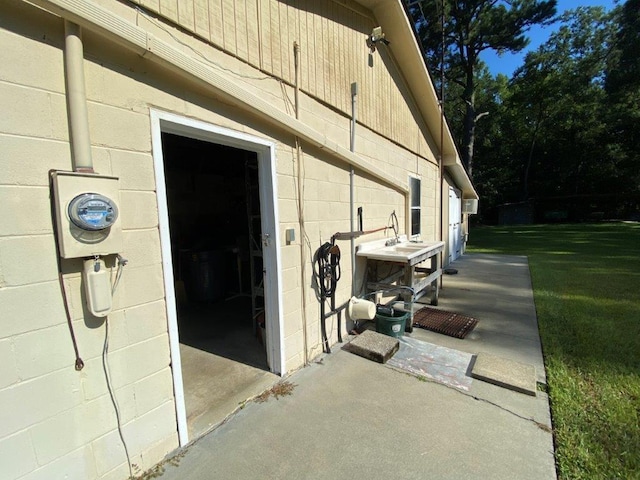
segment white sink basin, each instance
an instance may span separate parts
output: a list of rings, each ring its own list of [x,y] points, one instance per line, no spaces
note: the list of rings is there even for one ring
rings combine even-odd
[[[410,242],[403,236],[398,244],[390,246],[386,246],[378,241],[360,245],[357,255],[372,259],[414,265],[429,258],[443,250],[444,246],[444,242],[439,241],[425,242]]]

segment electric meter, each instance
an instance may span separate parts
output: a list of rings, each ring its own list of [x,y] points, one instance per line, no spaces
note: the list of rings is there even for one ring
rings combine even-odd
[[[118,217],[118,209],[114,202],[106,196],[95,193],[84,193],[73,198],[69,204],[68,211],[69,219],[78,227],[84,230],[95,231],[103,230],[112,226]]]
[[[56,226],[60,256],[65,258],[93,257],[97,255],[107,255],[121,252],[123,248],[122,229],[122,219],[119,215],[120,193],[118,178],[90,173],[51,171],[53,193],[55,202]]]

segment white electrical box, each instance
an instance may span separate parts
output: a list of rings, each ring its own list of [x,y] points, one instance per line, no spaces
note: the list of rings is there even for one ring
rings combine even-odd
[[[119,191],[119,178],[85,173],[54,171],[52,175],[52,180],[60,255],[63,258],[75,258],[118,253],[122,251],[122,232],[119,211],[120,198]]]
[[[477,214],[478,210],[478,200],[476,199],[464,199],[462,202],[462,213],[465,214]]]

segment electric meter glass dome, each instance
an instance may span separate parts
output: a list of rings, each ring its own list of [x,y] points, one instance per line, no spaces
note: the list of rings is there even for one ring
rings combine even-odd
[[[84,230],[95,231],[107,229],[113,225],[118,216],[118,209],[114,202],[106,196],[95,193],[85,193],[75,197],[70,203],[68,209],[68,215],[73,224],[79,228]]]

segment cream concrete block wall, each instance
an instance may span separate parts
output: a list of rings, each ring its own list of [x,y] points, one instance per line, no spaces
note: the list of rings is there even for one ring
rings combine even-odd
[[[73,353],[57,281],[47,173],[50,168],[70,169],[61,46],[63,35],[62,21],[33,7],[3,5],[0,38],[9,48],[1,50],[0,109],[17,112],[0,120],[0,214],[0,361],[0,445],[11,445],[11,457],[21,459],[9,478],[27,474],[34,478],[56,478],[64,474],[84,478],[124,478],[128,473],[101,364],[106,324],[87,315],[81,286],[78,261],[64,261],[65,283],[72,308],[73,323],[86,368],[80,373],[73,371]],[[304,364],[304,319],[307,323],[307,358],[312,358],[321,352],[319,306],[311,286],[313,252],[335,232],[349,230],[349,168],[316,149],[303,145],[305,230],[311,249],[302,235],[298,213],[297,171],[292,139],[216,100],[200,86],[185,84],[148,61],[121,49],[90,32],[85,32],[85,69],[94,160],[98,172],[120,176],[124,248],[122,254],[130,260],[114,300],[116,309],[109,318],[109,359],[112,386],[121,408],[124,435],[134,462],[144,471],[178,445],[168,342],[151,141],[150,106],[275,141],[277,146],[278,203],[282,241],[283,308],[286,369],[290,371]],[[357,129],[356,153],[404,183],[408,173],[420,175],[428,213],[436,197],[436,169],[414,153],[360,125]],[[217,70],[292,115],[292,90],[240,61],[173,29],[171,33],[215,61]],[[365,229],[388,225],[390,212],[395,210],[404,231],[406,200],[402,193],[356,171],[355,202],[364,207]],[[347,149],[349,141],[349,117],[303,95],[303,120]],[[349,299],[351,270],[348,242],[341,242],[343,271],[336,298],[338,305]],[[63,445],[54,445],[53,432],[61,425],[82,425],[89,424],[87,429],[69,428]],[[21,62],[17,58],[38,58],[47,74]],[[284,230],[294,227],[297,239],[289,246],[284,245]],[[104,4],[131,15],[136,13],[127,6],[104,0]],[[337,340],[335,317],[327,322],[331,344]],[[172,37],[156,25],[154,32],[169,41]],[[383,232],[358,241],[385,237]],[[29,218],[12,213],[28,210]],[[300,259],[301,244],[305,260],[303,270]]]
[[[0,406],[0,439],[3,458],[3,478],[16,478],[28,474],[28,478],[126,478],[128,470],[100,357],[105,342],[105,322],[86,315],[80,281],[78,260],[63,261],[68,298],[71,302],[79,349],[86,365],[80,373],[73,369],[74,354],[57,281],[56,255],[49,204],[48,169],[71,169],[67,127],[62,56],[63,22],[36,9],[16,3],[2,8],[0,60],[4,66],[0,75],[0,108],[7,113],[0,122],[0,206],[0,317],[4,319],[0,328]],[[106,89],[113,97],[90,99],[89,106],[95,170],[122,177],[121,209],[124,227],[124,257],[130,257],[116,298],[117,310],[108,318],[110,347],[108,359],[113,390],[120,407],[123,431],[135,464],[147,469],[178,445],[163,290],[162,275],[158,231],[148,109],[135,111],[136,104],[123,102],[114,90]],[[101,74],[87,67],[88,91],[99,90],[121,74],[104,81],[105,68],[99,67]],[[106,438],[112,439],[111,457],[100,453]],[[151,220],[138,212],[146,207],[152,212]],[[90,80],[100,77],[99,87]],[[137,85],[129,79],[129,87]]]

